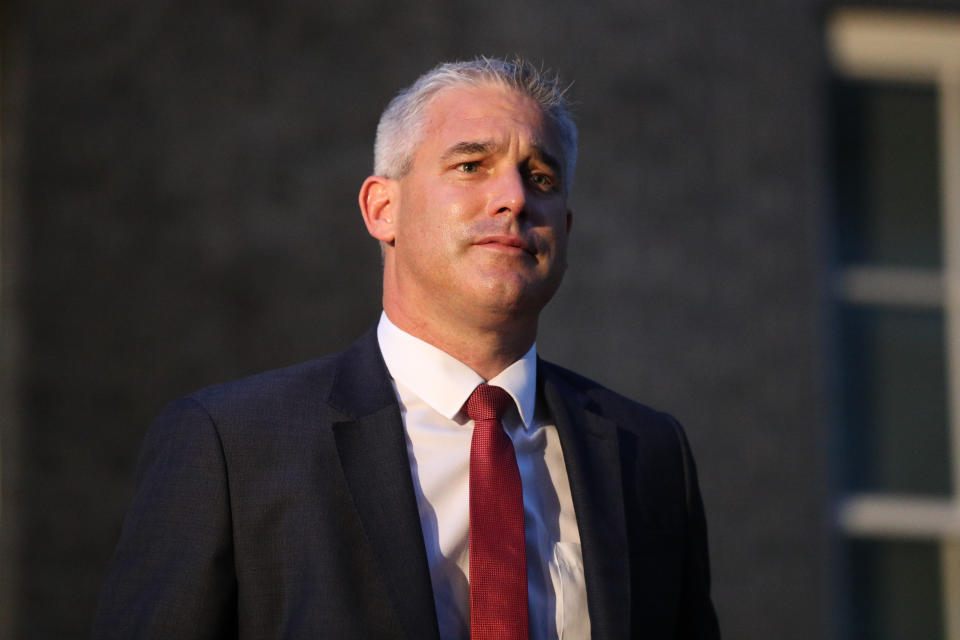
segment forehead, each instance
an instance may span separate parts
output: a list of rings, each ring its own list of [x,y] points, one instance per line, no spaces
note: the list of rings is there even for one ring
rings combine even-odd
[[[492,141],[506,144],[516,139],[521,145],[528,144],[548,149],[556,155],[559,151],[559,145],[551,123],[535,100],[512,89],[491,84],[478,86],[456,86],[441,90],[426,107],[422,124],[420,147],[434,150],[438,147],[442,149],[463,142]]]

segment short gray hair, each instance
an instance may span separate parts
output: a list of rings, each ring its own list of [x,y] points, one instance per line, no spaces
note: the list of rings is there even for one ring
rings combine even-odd
[[[458,86],[481,86],[491,84],[514,90],[533,99],[556,128],[561,144],[562,181],[565,193],[569,193],[573,180],[577,151],[577,129],[570,112],[570,105],[565,95],[568,88],[561,85],[557,76],[519,58],[508,61],[495,58],[479,57],[470,61],[441,64],[419,77],[411,86],[399,92],[391,101],[383,113],[378,124],[374,149],[374,174],[395,179],[401,178],[410,170],[416,149],[422,140],[423,112],[437,94],[443,89]]]

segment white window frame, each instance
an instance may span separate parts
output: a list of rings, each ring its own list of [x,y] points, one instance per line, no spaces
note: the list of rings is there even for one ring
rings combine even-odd
[[[948,417],[952,494],[949,498],[895,494],[866,493],[843,495],[838,505],[838,525],[845,534],[876,538],[926,540],[940,544],[945,636],[949,640],[960,640],[960,17],[955,15],[858,8],[837,10],[828,25],[828,44],[832,65],[839,75],[853,79],[898,82],[922,82],[936,87],[939,98],[939,134],[943,268],[939,269],[857,266],[841,269],[835,282],[838,298],[856,304],[881,304],[901,308],[936,308],[944,310],[946,338]]]

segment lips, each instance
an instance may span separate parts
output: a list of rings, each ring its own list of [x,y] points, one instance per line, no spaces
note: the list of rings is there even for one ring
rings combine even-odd
[[[509,252],[514,252],[521,251],[534,256],[534,252],[530,246],[522,237],[508,234],[496,234],[498,235],[485,236],[473,244],[492,249],[497,249]]]

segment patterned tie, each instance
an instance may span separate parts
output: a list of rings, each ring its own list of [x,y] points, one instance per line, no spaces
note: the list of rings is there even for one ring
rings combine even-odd
[[[471,446],[469,490],[470,495],[469,562],[471,640],[526,640],[528,636],[528,610],[523,502],[521,481],[512,443],[502,427],[500,418],[513,401],[506,391],[499,387],[482,384],[474,390],[467,402],[467,413],[475,422]]]

